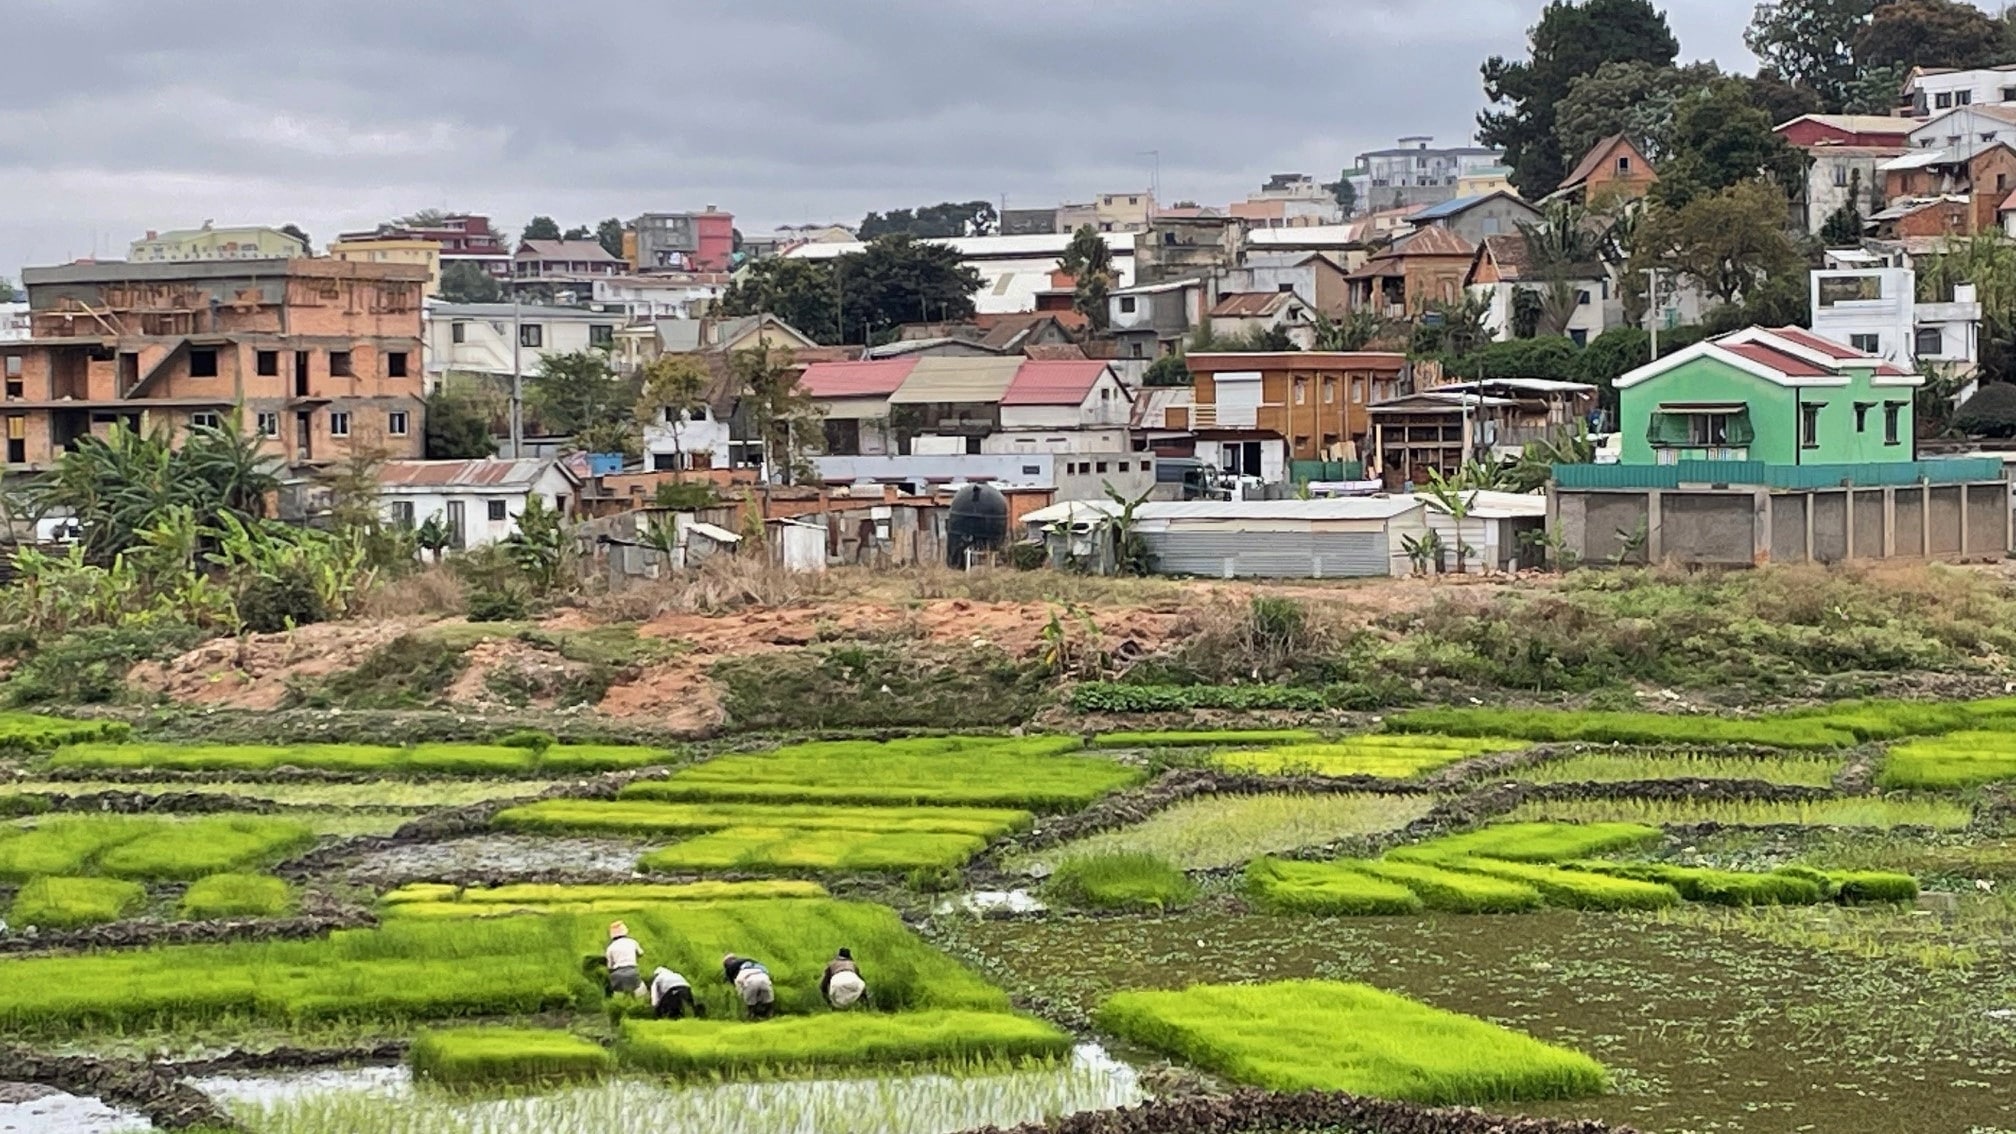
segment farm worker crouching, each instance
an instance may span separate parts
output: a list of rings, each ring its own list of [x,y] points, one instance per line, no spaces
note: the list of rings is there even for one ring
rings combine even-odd
[[[732,984],[743,1003],[749,1019],[766,1019],[774,1013],[774,988],[770,975],[760,963],[729,953],[723,957],[724,978]]]
[[[704,1014],[695,999],[690,984],[682,975],[661,965],[653,973],[648,989],[655,1018],[680,1019],[689,1009],[696,1018]]]
[[[608,926],[610,939],[604,954],[607,970],[606,988],[608,996],[617,994],[642,995],[645,990],[639,972],[639,960],[643,951],[641,945],[629,936],[625,922],[615,921]]]
[[[843,1010],[853,1007],[866,997],[867,988],[849,948],[843,947],[826,967],[821,983],[821,994],[833,1008]]]

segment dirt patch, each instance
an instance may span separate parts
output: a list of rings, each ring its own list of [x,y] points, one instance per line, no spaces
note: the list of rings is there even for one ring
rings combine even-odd
[[[639,628],[640,635],[676,639],[692,644],[697,654],[721,657],[805,646],[824,641],[896,641],[910,638],[942,645],[990,644],[1016,657],[1030,657],[1043,647],[1043,632],[1054,613],[1078,630],[1083,624],[1053,603],[980,602],[953,598],[903,606],[851,603],[770,609],[723,616],[680,614],[663,616]],[[1153,649],[1178,634],[1185,616],[1180,605],[1092,609],[1090,616],[1108,650],[1130,640],[1142,649]]]
[[[713,734],[726,720],[719,688],[706,673],[703,664],[686,658],[670,663],[647,667],[636,677],[613,685],[596,708],[605,715],[622,718],[647,717],[673,733],[698,737]]]
[[[245,709],[274,709],[285,703],[292,686],[356,668],[366,658],[400,636],[428,623],[425,618],[314,624],[288,632],[211,640],[167,662],[142,662],[127,674],[127,683],[135,689],[179,703]]]
[[[591,677],[592,666],[564,658],[555,653],[515,639],[490,639],[477,643],[464,654],[465,668],[443,697],[447,704],[474,708],[511,707],[553,708]]]

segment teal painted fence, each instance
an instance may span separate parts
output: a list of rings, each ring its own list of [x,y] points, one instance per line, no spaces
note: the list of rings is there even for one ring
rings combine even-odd
[[[1290,462],[1291,483],[1356,481],[1364,479],[1364,463],[1360,461],[1317,461],[1298,460]]]
[[[2002,480],[2005,475],[2003,462],[1997,457],[1854,464],[1785,465],[1753,461],[1720,461],[1690,460],[1671,465],[1554,465],[1554,484],[1563,489],[1674,489],[1684,484],[1746,485],[1782,489],[1820,489],[1851,485],[1859,487],[1891,487],[1916,485],[1922,482],[1945,484]]]

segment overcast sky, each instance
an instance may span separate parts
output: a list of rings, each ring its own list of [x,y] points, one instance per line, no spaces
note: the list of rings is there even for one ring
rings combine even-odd
[[[1541,0],[609,0],[581,6],[516,0],[155,0],[0,0],[9,56],[0,92],[0,272],[87,255],[118,256],[145,230],[218,223],[301,224],[321,248],[335,232],[427,207],[488,213],[515,232],[536,212],[569,224],[718,204],[749,234],[800,221],[858,220],[864,211],[979,197],[1031,207],[1148,185],[1158,150],[1163,201],[1240,199],[1277,170],[1332,176],[1358,153],[1412,133],[1467,141],[1482,97],[1477,65],[1491,53],[1519,54]],[[1740,43],[1752,0],[1676,0],[1668,7],[1685,59],[1716,58],[1728,69],[1755,66]]]

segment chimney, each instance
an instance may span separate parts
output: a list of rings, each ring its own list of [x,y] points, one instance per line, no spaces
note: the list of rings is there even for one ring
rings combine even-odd
[[[155,240],[158,236],[158,231],[150,229],[146,231],[144,239],[149,240]]]

